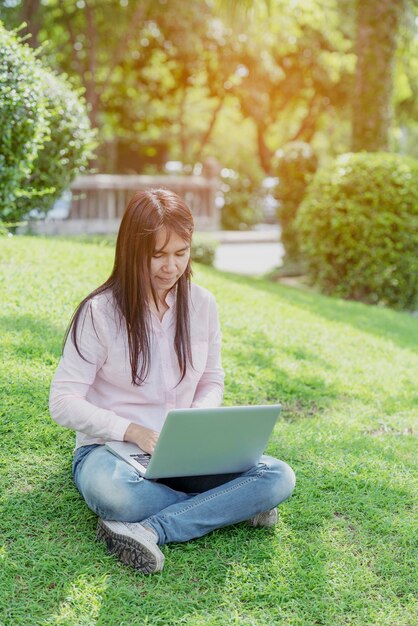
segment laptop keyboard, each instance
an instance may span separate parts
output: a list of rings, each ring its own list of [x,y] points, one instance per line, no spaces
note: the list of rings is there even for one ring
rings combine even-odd
[[[146,453],[139,453],[141,454],[136,454],[130,455],[131,457],[143,466],[146,467],[148,466],[152,456]]]

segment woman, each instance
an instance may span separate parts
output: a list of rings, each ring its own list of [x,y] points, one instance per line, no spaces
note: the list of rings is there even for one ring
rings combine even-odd
[[[247,520],[254,526],[272,526],[277,518],[277,504],[289,497],[295,485],[294,473],[286,463],[264,456],[259,464],[242,474],[155,480],[144,479],[129,465],[106,450],[104,443],[109,440],[133,442],[152,455],[168,409],[218,406],[222,403],[224,374],[221,363],[221,337],[215,299],[206,289],[191,283],[190,249],[194,220],[187,205],[173,192],[160,189],[138,192],[128,204],[119,229],[113,270],[109,278],[82,301],[76,310],[67,333],[62,357],[51,385],[50,409],[53,420],[77,431],[72,477],[87,504],[99,517],[97,535],[120,560],[148,574],[163,569],[164,557],[159,547],[166,543],[187,541],[221,527]]]

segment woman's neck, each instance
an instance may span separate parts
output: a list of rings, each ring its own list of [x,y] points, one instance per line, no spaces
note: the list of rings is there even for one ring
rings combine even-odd
[[[150,309],[155,313],[161,322],[164,315],[169,308],[168,304],[166,302],[166,298],[168,294],[168,290],[163,292],[156,292],[156,303],[152,297],[150,298],[149,303]]]

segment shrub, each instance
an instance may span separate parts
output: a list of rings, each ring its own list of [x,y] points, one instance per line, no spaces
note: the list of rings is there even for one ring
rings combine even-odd
[[[307,187],[317,168],[317,158],[309,144],[300,141],[287,143],[282,149],[276,152],[273,161],[274,173],[279,179],[276,196],[279,201],[277,215],[281,228],[281,240],[285,249],[285,262],[299,262],[300,254],[295,221],[298,208],[305,194]]]
[[[306,256],[310,278],[325,292],[368,303],[388,305],[400,309],[415,309],[418,303],[418,161],[407,157],[383,153],[343,154],[329,166],[318,172],[299,210],[297,220],[301,249]]]
[[[46,102],[39,88],[40,72],[40,65],[29,46],[21,44],[16,34],[7,32],[0,21],[0,220],[7,221],[11,219],[16,191],[24,179],[30,175],[34,161],[49,132],[46,120]]]
[[[244,173],[240,174],[231,170],[227,170],[227,176],[223,176],[222,181],[222,189],[224,196],[224,205],[221,212],[221,227],[226,230],[247,230],[260,221],[262,215],[259,206],[259,200],[258,196],[260,185],[260,181],[255,179]]]
[[[0,219],[4,222],[17,222],[30,211],[35,208],[44,213],[48,211],[55,200],[70,183],[77,173],[85,167],[92,148],[92,135],[83,102],[65,79],[55,75],[44,68],[32,49],[20,41],[17,35],[6,31],[0,23]]]
[[[213,266],[214,262],[217,245],[218,245],[216,241],[211,240],[195,234],[192,240],[191,252],[191,256],[192,260],[206,265]]]
[[[83,101],[70,85],[64,77],[58,77],[52,73],[43,70],[40,77],[42,82],[42,91],[45,95],[48,121],[51,131],[49,136],[33,163],[32,173],[24,185],[24,189],[20,191],[16,203],[16,219],[26,214],[32,209],[36,209],[42,213],[47,213],[54,203],[70,185],[76,174],[85,170],[93,147],[93,135]]]

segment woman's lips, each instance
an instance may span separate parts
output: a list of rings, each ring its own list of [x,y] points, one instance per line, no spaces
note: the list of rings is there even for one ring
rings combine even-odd
[[[170,277],[158,277],[157,275],[157,279],[161,281],[169,283],[169,282],[173,282],[175,281],[177,277],[176,276]]]

